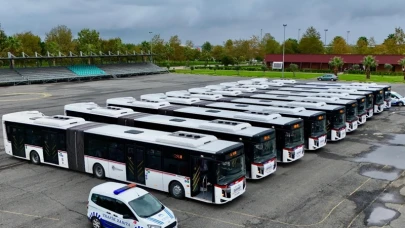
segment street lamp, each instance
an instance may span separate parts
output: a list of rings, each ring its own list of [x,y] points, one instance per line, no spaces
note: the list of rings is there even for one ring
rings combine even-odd
[[[329,29],[324,29],[325,33],[325,39],[324,37],[325,41],[325,48],[327,46],[326,41],[326,34],[328,30]]]
[[[297,41],[299,42],[300,38],[300,33],[301,29],[298,29],[298,37]]]
[[[349,43],[349,35],[350,31],[347,31],[347,38],[346,41],[348,45]]]
[[[152,48],[153,44],[152,43],[153,37],[151,37],[150,47],[151,45],[150,49],[151,59],[152,64],[153,63],[153,59]],[[149,32],[149,34],[153,34],[153,32]]]
[[[287,24],[283,24],[284,30],[284,35],[283,50],[283,58],[282,73],[282,78],[284,78],[284,68],[285,54],[285,31]]]

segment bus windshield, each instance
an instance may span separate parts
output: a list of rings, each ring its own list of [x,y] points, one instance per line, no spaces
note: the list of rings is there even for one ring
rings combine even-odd
[[[326,123],[325,119],[321,120],[317,120],[313,122],[312,121],[311,133],[311,137],[315,137],[324,134],[326,134]]]
[[[387,91],[385,91],[385,99],[388,100],[386,99],[391,99],[391,91],[389,90]]]
[[[338,129],[343,127],[346,126],[345,123],[345,114],[344,112],[342,113],[336,113],[333,117],[333,128]]]
[[[241,177],[245,176],[245,166],[244,157],[243,155],[232,159],[228,161],[218,163],[217,168],[217,184],[221,185],[225,185]]]
[[[365,101],[366,100],[362,99],[364,101],[360,101],[358,105],[358,115],[361,115],[365,113],[366,111],[366,106]]]
[[[384,98],[382,93],[378,93],[376,97],[376,104],[382,104],[384,102]]]
[[[275,138],[271,139],[261,143],[259,143],[254,145],[254,163],[263,163],[271,159],[276,156]]]
[[[348,107],[347,107],[346,111],[347,115],[347,119],[348,121],[352,121],[352,120],[356,119],[358,114],[357,113],[357,106],[354,104],[352,105]]]
[[[285,147],[290,148],[300,145],[304,143],[304,134],[303,129],[302,127],[297,129],[291,130],[286,132],[285,137]]]
[[[368,98],[366,100],[366,108],[368,109],[372,108],[373,100],[373,96],[368,96]]]
[[[140,197],[129,202],[128,201],[129,206],[133,209],[138,216],[144,218],[150,217],[158,213],[164,209],[164,207],[155,197],[148,193]]]

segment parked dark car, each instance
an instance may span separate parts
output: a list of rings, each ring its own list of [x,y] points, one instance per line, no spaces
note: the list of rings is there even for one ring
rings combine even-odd
[[[325,74],[317,78],[317,80],[322,81],[337,81],[338,79],[338,77],[336,75],[332,74]]]

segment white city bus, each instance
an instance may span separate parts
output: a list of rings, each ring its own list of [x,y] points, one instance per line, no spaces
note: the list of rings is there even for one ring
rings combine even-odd
[[[175,198],[192,198],[206,203],[223,204],[233,200],[244,193],[246,189],[244,152],[242,143],[218,140],[215,136],[181,131],[175,132],[166,132],[109,124],[89,122],[81,118],[60,115],[46,116],[42,113],[37,111],[24,111],[2,115],[2,120],[5,150],[7,154],[23,159],[30,160],[35,164],[42,163],[93,174],[99,178],[109,178],[121,181],[137,183],[139,185],[158,190],[168,192]]]
[[[271,128],[254,127],[250,123],[217,119],[211,121],[187,118],[173,117],[169,116],[135,112],[131,109],[111,106],[102,107],[93,102],[84,102],[65,105],[65,115],[79,117],[89,121],[116,124],[156,130],[161,130],[173,132],[183,130],[204,134],[213,135],[220,139],[244,143],[244,147],[246,166],[246,177],[250,179],[261,179],[275,172],[277,167],[276,157],[277,159],[275,130]]]

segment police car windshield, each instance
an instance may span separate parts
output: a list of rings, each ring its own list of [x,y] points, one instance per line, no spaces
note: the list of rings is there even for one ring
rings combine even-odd
[[[164,207],[155,197],[148,193],[140,197],[129,202],[130,207],[134,210],[137,215],[143,218],[151,217],[152,216],[158,213],[164,209]]]

